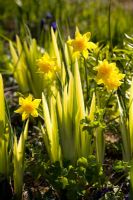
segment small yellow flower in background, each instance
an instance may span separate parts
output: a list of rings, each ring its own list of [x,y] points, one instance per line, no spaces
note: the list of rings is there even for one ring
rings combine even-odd
[[[107,89],[108,91],[113,90],[117,90],[118,88],[122,83],[123,82],[119,81],[123,79],[125,75],[119,72],[119,70],[116,65],[116,63],[107,63],[109,62],[105,59],[106,60],[100,61],[99,65],[94,69],[96,69],[98,73],[97,74],[96,80],[98,84],[102,84],[103,83]]]
[[[91,34],[92,33],[88,32],[82,35],[79,31],[77,27],[76,30],[75,35],[75,39],[71,39],[67,41],[67,44],[71,46],[73,49],[73,56],[75,57],[79,57],[81,53],[84,57],[85,58],[89,57],[88,56],[88,50],[92,50],[96,48],[98,46],[92,42],[89,42],[91,35]]]
[[[57,59],[55,58],[51,58],[48,53],[45,53],[41,58],[37,60],[37,66],[39,67],[39,71],[45,74],[51,73],[59,71],[59,68],[57,64]]]
[[[38,108],[41,101],[40,99],[31,100],[33,99],[32,95],[28,94],[30,95],[26,98],[25,99],[21,97],[19,99],[19,103],[20,107],[14,112],[22,114],[22,119],[23,121],[29,117],[30,115],[34,117],[38,117],[38,113],[37,108]]]
[[[98,84],[100,84],[104,82],[104,80],[106,80],[109,76],[110,78],[110,76],[113,72],[114,71],[118,70],[115,63],[108,63],[108,62],[106,59],[102,61],[99,61],[99,65],[96,67],[94,68],[96,69],[98,73],[97,72],[97,77],[96,79]]]

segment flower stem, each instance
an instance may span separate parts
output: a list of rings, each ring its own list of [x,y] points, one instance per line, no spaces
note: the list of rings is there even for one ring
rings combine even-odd
[[[86,91],[87,89],[86,94],[86,101],[89,93],[88,79],[87,76],[87,69],[86,60],[84,59],[85,73],[86,87]]]
[[[111,54],[112,52],[112,43],[111,30],[111,4],[112,0],[109,0],[108,14],[108,31],[109,43],[109,47]]]

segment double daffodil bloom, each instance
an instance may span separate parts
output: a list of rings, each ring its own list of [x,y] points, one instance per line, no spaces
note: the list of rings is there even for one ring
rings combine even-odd
[[[119,81],[123,79],[125,75],[120,73],[116,74],[115,73],[111,75],[113,76],[111,76],[104,81],[104,83],[108,91],[117,90],[118,88],[122,83],[123,82]]]
[[[48,53],[45,53],[41,58],[37,60],[37,66],[39,67],[39,71],[45,74],[54,73],[52,72],[56,72],[60,69],[59,68],[57,64],[57,59],[55,58],[51,58]]]
[[[105,60],[99,62],[99,65],[94,69],[96,69],[98,73],[97,74],[96,80],[98,84],[102,84],[103,83],[107,89],[108,91],[113,90],[117,90],[120,85],[122,84],[121,80],[123,79],[125,75],[119,72],[119,70],[116,65],[116,63],[108,63],[108,62],[105,58]]]
[[[85,58],[89,57],[88,56],[88,50],[92,50],[96,48],[98,46],[92,42],[89,42],[91,35],[91,34],[92,33],[88,32],[82,35],[79,31],[77,27],[76,29],[75,35],[75,39],[69,39],[67,42],[67,44],[71,46],[73,50],[73,57],[79,57],[81,53],[84,57]]]
[[[38,117],[38,113],[37,108],[38,108],[41,101],[40,99],[31,100],[33,99],[32,95],[28,94],[30,95],[26,98],[25,99],[21,97],[19,99],[19,103],[20,107],[14,112],[22,114],[22,121],[26,120],[30,115],[34,117]]]

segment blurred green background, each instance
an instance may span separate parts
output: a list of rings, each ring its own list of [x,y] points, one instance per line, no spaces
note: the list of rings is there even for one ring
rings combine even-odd
[[[39,38],[42,30],[43,29],[45,33],[54,22],[58,23],[61,30],[68,34],[70,29],[71,33],[75,29],[75,25],[78,25],[81,31],[91,31],[93,39],[97,41],[106,40],[108,39],[109,19],[109,6],[110,0],[4,0],[0,0],[0,35],[4,35],[12,39],[13,39],[15,35],[23,33],[23,27],[25,23],[29,28],[33,37]],[[116,44],[122,40],[124,33],[131,34],[133,33],[133,26],[132,22],[133,12],[133,0],[111,0],[111,33],[114,43]]]

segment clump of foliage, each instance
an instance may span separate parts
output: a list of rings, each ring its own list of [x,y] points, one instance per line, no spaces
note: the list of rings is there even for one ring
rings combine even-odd
[[[123,41],[121,36],[130,24],[131,15],[125,11],[124,13],[122,8],[118,8],[116,2],[110,0],[108,4],[98,0],[94,2],[90,1],[77,1],[77,8],[74,1],[47,1],[45,5],[43,0],[38,1],[27,1],[15,0],[13,4],[9,4],[7,11],[1,18],[5,20],[0,29],[2,38],[9,42],[10,56],[2,55],[3,60],[1,64],[0,70],[7,79],[9,73],[16,84],[14,90],[15,103],[12,108],[12,101],[6,101],[12,93],[10,87],[4,90],[3,80],[0,73],[0,181],[1,188],[0,195],[0,199],[23,199],[25,194],[30,199],[47,199],[51,198],[60,199],[75,199],[79,200],[96,199],[125,199],[133,196],[133,168],[132,164],[133,156],[133,127],[132,123],[133,113],[133,38],[126,33]],[[19,29],[16,39],[9,40],[4,32],[9,18],[11,16],[10,23],[13,22],[13,27],[9,27],[7,31],[11,28],[15,28]],[[0,9],[4,10],[4,5],[8,5],[8,0],[0,4]],[[81,33],[89,26],[91,32]],[[12,113],[16,118],[14,127],[12,121]],[[12,6],[14,6],[16,13],[11,14]],[[80,24],[75,29],[75,36],[72,32],[76,24]],[[5,194],[3,187],[4,183],[8,192]],[[0,45],[0,54],[5,45]],[[31,12],[26,9],[31,5]],[[108,155],[109,149],[113,156]],[[120,157],[115,153],[120,151]],[[121,19],[113,21],[112,18]],[[87,4],[91,9],[86,9]],[[113,135],[114,140],[110,140]],[[30,179],[28,187],[28,177]],[[101,16],[100,10],[103,11]],[[31,36],[32,31],[34,37]],[[2,64],[6,61],[6,65]],[[14,20],[15,15],[17,20]]]

